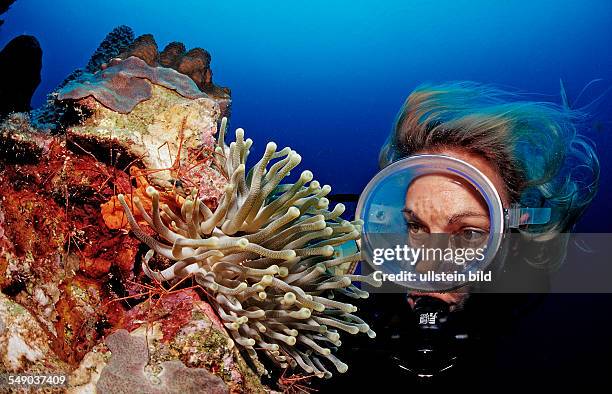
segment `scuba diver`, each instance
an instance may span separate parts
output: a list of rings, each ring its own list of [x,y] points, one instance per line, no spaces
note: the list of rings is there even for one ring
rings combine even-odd
[[[519,316],[537,305],[549,289],[550,275],[564,262],[570,232],[598,191],[599,163],[593,147],[577,130],[582,114],[566,105],[524,100],[518,95],[477,83],[460,82],[419,86],[407,98],[379,155],[380,172],[369,182],[358,201],[356,216],[364,221],[360,247],[366,264],[362,264],[362,273],[371,275],[383,284],[380,288],[368,286],[371,297],[358,307],[377,334],[375,341],[348,337],[343,352],[352,360],[350,372],[323,385],[324,391],[359,387],[367,381],[368,386],[384,388],[408,387],[408,383],[459,387],[463,384],[474,388],[474,371],[490,371],[489,360],[497,356],[490,342],[512,330]],[[406,248],[421,254],[411,260]]]

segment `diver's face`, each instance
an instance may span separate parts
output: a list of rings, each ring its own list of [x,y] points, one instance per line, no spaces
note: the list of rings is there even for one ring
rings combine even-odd
[[[473,245],[485,240],[488,234],[490,225],[488,209],[481,195],[470,185],[458,178],[442,175],[428,175],[417,178],[408,188],[406,194],[404,212],[408,225],[410,238],[414,239],[434,233],[453,234],[453,239],[464,240],[468,245]],[[498,171],[486,160],[479,156],[459,150],[445,149],[443,150],[417,152],[421,154],[441,154],[453,157],[467,162],[477,168],[491,181],[498,192],[505,208],[509,206],[509,197],[502,178]],[[427,293],[427,295],[441,299],[453,306],[461,303],[467,296],[466,289],[443,293]],[[415,269],[422,272],[432,268],[440,269],[440,265],[435,262],[422,261]],[[414,301],[409,296],[408,301],[410,305],[414,307]],[[413,291],[412,296],[420,294]]]
[[[418,241],[420,237],[430,234],[448,234],[455,243],[454,247],[476,247],[488,237],[490,223],[487,206],[479,192],[474,189],[469,183],[461,178],[443,174],[433,174],[418,177],[409,187],[406,194],[404,211],[411,239]],[[504,206],[508,206],[508,198],[502,178],[495,168],[484,159],[474,154],[452,150],[442,150],[434,152],[421,152],[447,155],[467,162],[477,168],[489,178],[499,192]]]

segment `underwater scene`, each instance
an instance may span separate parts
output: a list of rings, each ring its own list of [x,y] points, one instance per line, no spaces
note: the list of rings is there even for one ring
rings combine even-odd
[[[608,1],[295,1],[148,1],[0,0],[0,393],[310,393],[468,390],[472,392],[541,391],[578,385],[586,389],[608,383],[612,356],[612,160],[612,2]]]

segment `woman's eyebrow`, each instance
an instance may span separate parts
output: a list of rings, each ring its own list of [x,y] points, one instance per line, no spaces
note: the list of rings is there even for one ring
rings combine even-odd
[[[471,211],[467,211],[455,214],[454,214],[448,218],[448,223],[451,224],[455,223],[461,219],[468,217],[472,218],[474,217],[478,217],[489,218],[488,214],[484,214],[479,212]]]
[[[405,214],[410,216],[413,220],[420,223],[424,223],[425,222],[421,219],[419,217],[414,211],[407,208],[403,208],[401,211]]]

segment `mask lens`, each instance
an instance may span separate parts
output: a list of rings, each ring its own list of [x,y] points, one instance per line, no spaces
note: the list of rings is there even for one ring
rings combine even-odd
[[[457,248],[477,248],[485,246],[489,236],[489,233],[484,231],[480,229],[462,229],[457,233],[453,233],[451,236],[452,247]]]
[[[373,270],[388,274],[394,283],[416,290],[427,291],[444,291],[464,285],[470,273],[483,270],[496,254],[503,231],[504,214],[499,196],[490,181],[476,168],[461,160],[441,155],[423,155],[408,158],[392,164],[379,173],[368,185],[360,197],[356,215],[364,221],[362,241],[362,255]]]

